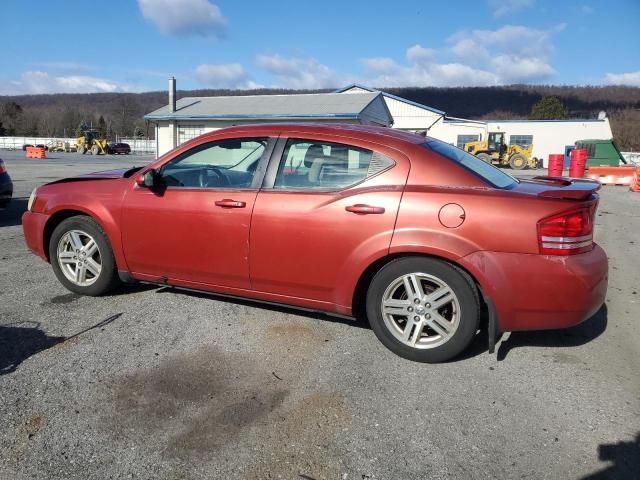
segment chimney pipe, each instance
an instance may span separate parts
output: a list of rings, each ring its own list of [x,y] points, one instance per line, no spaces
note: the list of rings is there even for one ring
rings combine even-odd
[[[175,77],[170,77],[169,80],[169,86],[168,90],[169,94],[169,108],[170,112],[175,112],[176,110],[176,82]]]

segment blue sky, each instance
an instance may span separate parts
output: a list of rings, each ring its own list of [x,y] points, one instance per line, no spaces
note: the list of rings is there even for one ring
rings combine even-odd
[[[568,84],[622,84],[640,86],[640,0],[561,0],[383,1],[292,0],[256,1],[220,0],[113,0],[97,3],[88,1],[2,0],[0,6],[2,22],[3,60],[0,70],[0,94],[165,90],[167,76],[176,75],[179,89],[279,87],[290,88],[333,88],[356,82],[378,87],[415,86],[465,86],[521,83]]]

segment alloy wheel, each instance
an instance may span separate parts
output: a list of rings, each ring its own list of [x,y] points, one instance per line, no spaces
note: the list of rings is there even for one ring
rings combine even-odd
[[[85,232],[80,230],[72,230],[65,233],[60,239],[57,250],[57,259],[61,270],[67,279],[76,285],[81,286],[88,286],[93,284],[99,277],[102,270],[102,261],[100,251],[98,245],[92,236]]]
[[[388,286],[384,293],[381,304],[382,316],[388,330],[402,343],[413,348],[422,349],[428,349],[435,348],[447,342],[455,333],[459,326],[461,313],[459,300],[452,288],[440,278],[426,273],[410,273],[397,278]]]

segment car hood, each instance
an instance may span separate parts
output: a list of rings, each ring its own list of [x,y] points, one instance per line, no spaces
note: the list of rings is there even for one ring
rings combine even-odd
[[[133,167],[133,168],[109,170],[84,174],[55,181],[50,183],[52,184],[72,182],[76,181],[99,180],[117,179],[124,178],[128,178],[143,167]]]

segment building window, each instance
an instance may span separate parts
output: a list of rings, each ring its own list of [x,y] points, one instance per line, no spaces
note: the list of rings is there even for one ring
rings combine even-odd
[[[512,135],[511,134],[509,143],[518,145],[524,148],[528,148],[533,142],[533,135]]]
[[[204,125],[178,125],[178,145],[197,137],[204,133]]]
[[[465,144],[469,142],[472,142],[480,140],[480,135],[478,134],[465,134],[463,135],[458,135],[457,137],[457,141],[456,146],[459,148],[463,149]]]

